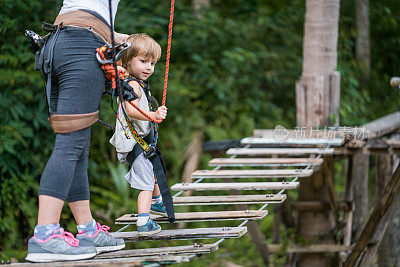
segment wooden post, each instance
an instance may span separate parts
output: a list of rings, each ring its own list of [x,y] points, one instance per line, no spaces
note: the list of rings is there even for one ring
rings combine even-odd
[[[399,189],[400,187],[400,167],[398,166],[395,171],[391,178],[391,180],[387,187],[386,187],[384,195],[378,200],[372,213],[366,225],[360,235],[356,243],[353,248],[351,253],[347,259],[344,264],[345,267],[350,267],[355,266],[367,246],[373,238],[374,234],[378,234],[377,230],[379,226],[387,217],[385,215],[389,209],[394,206],[392,204],[400,199]]]
[[[337,70],[337,48],[340,0],[307,0],[304,29],[303,52],[303,64],[302,75],[296,85],[296,96],[297,126],[316,127],[338,124],[340,85],[340,76]],[[317,172],[309,178],[301,180],[299,196],[299,201],[318,201],[332,204],[326,211],[318,211],[300,210],[298,214],[298,222],[297,229],[301,237],[311,243],[335,244],[335,239],[331,232],[335,226],[335,211],[333,210],[335,198],[332,194],[332,188],[333,180],[331,175],[333,170]],[[330,266],[331,257],[316,253],[299,254],[298,266]],[[335,115],[335,121],[330,121],[331,113]],[[328,168],[334,168],[330,164]],[[324,177],[326,175],[331,177]]]
[[[335,226],[334,216],[332,212],[329,208],[325,211],[299,210],[298,215],[298,232],[300,236],[312,244],[334,244],[335,242],[334,236],[331,233]],[[312,175],[312,177],[302,180],[300,185],[299,198],[300,201],[323,201],[329,203],[330,199],[329,195],[328,188],[324,181],[323,172],[320,171]],[[300,254],[298,257],[299,261],[298,266],[330,266],[330,258],[321,254]]]
[[[400,265],[400,241],[399,212],[399,201],[394,204],[394,213],[391,219],[387,223],[386,231],[379,246],[378,251],[378,265],[387,267],[392,266],[396,266]],[[392,159],[393,155],[389,154],[377,154],[376,156],[377,176],[376,174],[377,190],[377,199],[383,196],[385,188],[389,182],[390,177],[392,170]]]
[[[198,167],[202,152],[202,146],[203,134],[202,132],[198,132],[194,134],[194,135],[191,142],[186,149],[184,156],[187,159],[184,168],[182,175],[182,182],[185,183],[192,183],[193,181],[191,175]],[[182,229],[186,226],[184,222],[180,222],[179,224],[178,222],[178,228]],[[184,192],[185,197],[186,196],[190,196],[193,192],[189,190]]]
[[[344,215],[344,219],[343,220],[345,224],[345,227],[343,237],[343,245],[347,246],[351,245],[352,230],[353,212],[354,208],[353,201],[354,194],[353,196],[353,189],[354,181],[352,176],[353,162],[353,157],[349,155],[347,162],[347,171],[346,176],[345,191],[344,200],[348,203],[352,203],[352,208],[347,210]]]
[[[353,155],[352,174],[353,184],[356,185],[353,189],[354,203],[353,219],[352,230],[353,241],[357,239],[361,232],[367,217],[369,208],[368,206],[369,198],[368,192],[369,164],[369,155],[360,152]]]
[[[279,243],[280,239],[280,234],[279,236],[280,231],[279,231],[281,220],[282,214],[281,209],[281,205],[275,205],[273,209],[274,211],[274,218],[272,234],[272,243]]]

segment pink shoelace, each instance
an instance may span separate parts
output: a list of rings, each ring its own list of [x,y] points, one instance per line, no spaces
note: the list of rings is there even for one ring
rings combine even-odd
[[[97,235],[100,231],[104,232],[108,234],[111,234],[107,231],[111,228],[105,225],[100,225],[97,221],[96,223],[97,227],[97,231],[92,235],[90,235],[90,236],[86,234],[89,237],[93,237]],[[78,235],[82,235],[86,233],[84,232],[86,231],[82,230],[80,231],[79,231]]]
[[[98,230],[99,228],[101,232],[102,231],[108,233],[106,234],[111,234],[107,231],[110,230],[110,227],[109,227],[105,225],[101,225],[101,227],[99,223],[97,223]]]
[[[40,243],[43,243],[49,241],[50,239],[57,238],[63,239],[70,245],[75,247],[79,246],[79,240],[75,238],[73,234],[62,229],[62,233],[61,234],[55,233],[48,238],[44,240],[38,240],[35,235],[36,240]],[[58,230],[57,228],[54,232]]]

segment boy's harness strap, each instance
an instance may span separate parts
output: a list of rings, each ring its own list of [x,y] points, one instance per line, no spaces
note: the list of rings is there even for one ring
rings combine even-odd
[[[158,148],[155,148],[154,155],[148,158],[152,164],[155,177],[159,186],[163,201],[165,205],[167,211],[168,219],[171,223],[175,221],[175,217],[172,196],[169,189],[166,176],[166,169],[162,158],[161,153]],[[127,157],[127,161],[129,164],[129,168],[131,168],[134,161],[140,154],[144,152],[142,147],[136,143],[132,151],[128,153]],[[143,138],[145,142],[149,143],[153,142],[154,136],[154,127],[151,127],[151,131],[147,136]]]

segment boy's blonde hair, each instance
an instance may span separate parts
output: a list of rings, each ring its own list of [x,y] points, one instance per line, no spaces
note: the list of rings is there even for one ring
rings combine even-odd
[[[131,45],[122,57],[122,67],[127,68],[130,60],[134,57],[138,56],[142,56],[156,62],[160,59],[161,55],[161,48],[159,44],[151,37],[144,33],[137,34],[133,34],[129,36],[127,40]]]

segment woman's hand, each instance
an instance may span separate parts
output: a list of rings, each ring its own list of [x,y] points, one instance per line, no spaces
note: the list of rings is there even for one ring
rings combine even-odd
[[[130,35],[120,33],[114,32],[114,37],[116,45],[120,44],[126,41],[129,36]]]
[[[124,68],[121,66],[117,66],[118,73],[121,72],[123,72],[124,75],[128,75],[128,73],[125,68]]]
[[[160,106],[153,114],[153,119],[157,121],[164,120],[166,118],[167,114],[167,107],[165,106]]]

